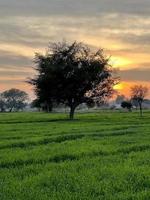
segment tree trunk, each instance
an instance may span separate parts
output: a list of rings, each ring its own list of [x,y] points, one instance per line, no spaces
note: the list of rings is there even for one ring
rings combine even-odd
[[[47,111],[48,113],[52,112],[52,106],[48,105],[47,106]]]
[[[70,109],[70,113],[69,117],[70,115],[70,120],[73,120],[74,118],[75,107],[76,108],[75,106],[71,106]]]
[[[140,110],[140,116],[142,117],[143,114],[142,109],[142,103],[139,104]]]
[[[48,113],[52,112],[52,105],[47,103],[46,104],[46,112]]]
[[[10,108],[9,112],[12,112],[12,109],[14,108]]]

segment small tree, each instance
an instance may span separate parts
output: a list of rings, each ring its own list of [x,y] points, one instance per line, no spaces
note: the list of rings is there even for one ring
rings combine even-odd
[[[144,99],[148,93],[148,88],[144,86],[140,85],[135,85],[135,86],[131,88],[131,99],[137,102],[139,106],[140,110],[140,115],[141,117],[143,113],[143,109],[142,104],[144,100]]]
[[[36,108],[40,111],[42,108],[41,104],[39,100],[40,99],[34,99],[31,104],[31,108]]]
[[[121,107],[124,108],[128,109],[131,113],[132,109],[132,103],[128,101],[124,101],[121,103]]]
[[[4,99],[0,93],[0,112],[4,112],[5,110],[5,108],[6,104]]]
[[[45,101],[45,102],[40,99],[36,99],[32,101],[31,106],[32,108],[36,108],[40,111],[41,110],[47,112],[51,112],[52,110],[52,105],[47,103],[47,101]]]
[[[35,61],[38,74],[35,78],[30,80],[30,84],[34,85],[35,91],[38,99],[42,99],[43,102],[47,102],[50,106],[54,102],[59,104],[61,103],[66,105],[70,107],[70,119],[73,119],[75,110],[79,104],[86,102],[95,95],[99,97],[99,100],[105,98],[110,95],[109,91],[113,89],[115,82],[112,77],[112,70],[110,65],[108,64],[109,60],[104,54],[102,49],[100,49],[95,52],[91,51],[88,46],[84,45],[85,44],[75,42],[71,44],[63,43],[56,43],[50,44],[49,49],[46,55],[36,54]],[[86,94],[91,92],[91,96]]]
[[[26,105],[26,101],[28,100],[28,96],[26,92],[25,94],[25,92],[18,89],[13,89],[15,88],[8,90],[3,92],[1,95],[5,102],[6,109],[8,109],[11,113],[13,109],[16,110],[22,110]]]

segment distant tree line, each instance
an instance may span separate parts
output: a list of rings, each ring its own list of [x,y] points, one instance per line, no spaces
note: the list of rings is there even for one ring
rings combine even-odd
[[[28,99],[28,94],[25,92],[18,89],[12,88],[12,89],[4,91],[5,92],[0,93],[0,112],[4,112],[8,111],[9,112],[22,110],[26,107]]]
[[[104,102],[111,97],[114,92],[113,86],[118,82],[118,78],[114,77],[112,68],[109,63],[109,58],[104,53],[103,49],[99,49],[94,51],[84,44],[75,42],[71,44],[64,42],[60,43],[53,43],[49,45],[48,50],[45,55],[40,54],[36,54],[35,59],[35,69],[37,73],[35,77],[29,80],[29,83],[33,85],[37,98],[32,104],[49,112],[51,111],[54,105],[64,104],[70,108],[70,119],[73,119],[75,110],[80,104],[85,103],[90,106],[95,102],[100,103]]]

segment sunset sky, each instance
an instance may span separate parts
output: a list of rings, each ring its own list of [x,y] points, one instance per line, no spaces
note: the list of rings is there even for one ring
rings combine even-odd
[[[76,40],[80,42],[84,42],[92,47],[103,47],[108,55],[111,55],[112,59],[112,63],[114,67],[119,68],[119,72],[122,82],[118,87],[120,93],[129,94],[129,88],[135,84],[142,84],[150,87],[150,0],[81,0],[77,1],[73,0],[0,0],[0,92],[13,87],[27,91],[32,96],[33,93],[30,86],[25,83],[26,78],[35,74],[32,68],[34,55],[35,52],[44,52],[49,42],[55,42],[64,40],[71,41]]]

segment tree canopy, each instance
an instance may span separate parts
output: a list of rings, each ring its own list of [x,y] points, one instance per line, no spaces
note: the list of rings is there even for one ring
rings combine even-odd
[[[70,118],[73,119],[75,108],[82,103],[90,101],[103,101],[112,96],[113,92],[113,87],[116,83],[116,80],[113,76],[113,71],[109,63],[109,58],[104,55],[103,49],[99,49],[93,52],[87,45],[80,43],[75,42],[71,44],[64,42],[61,43],[54,43],[50,44],[48,50],[45,55],[40,54],[36,54],[35,59],[37,74],[34,78],[29,81],[34,87],[37,98],[40,102],[44,102],[46,104],[51,108],[54,102],[57,103],[62,103],[70,107]]]
[[[11,112],[13,110],[17,110],[15,111],[23,109],[26,105],[26,101],[28,100],[28,94],[25,92],[18,89],[12,88],[12,89],[4,91],[5,92],[1,93],[0,97],[0,101],[1,111],[9,110]]]

